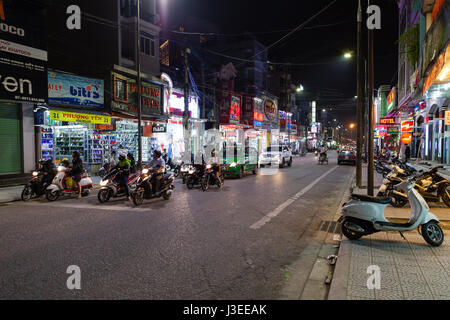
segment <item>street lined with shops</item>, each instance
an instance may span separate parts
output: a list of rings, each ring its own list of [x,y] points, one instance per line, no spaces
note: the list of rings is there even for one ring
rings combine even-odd
[[[297,281],[289,266],[310,249],[322,220],[330,220],[337,210],[353,171],[351,166],[336,167],[335,155],[331,157],[329,166],[318,165],[315,156],[294,159],[293,167],[282,169],[275,175],[249,175],[242,179],[226,179],[223,191],[212,189],[205,193],[199,189],[189,190],[177,181],[174,195],[169,201],[159,200],[148,202],[137,208],[123,200],[116,200],[105,206],[99,204],[94,193],[84,200],[70,199],[51,204],[39,199],[26,204],[16,202],[0,207],[0,235],[4,250],[1,255],[1,285],[0,294],[2,298],[118,298],[181,299],[185,298],[206,299],[276,299],[285,293],[290,281]],[[322,179],[265,225],[256,230],[250,227],[280,205],[281,199],[289,199],[322,176]],[[82,275],[82,289],[76,292],[66,289],[68,265],[79,265]],[[297,284],[294,299],[299,299],[317,256],[307,254],[309,267],[300,271],[306,276]]]

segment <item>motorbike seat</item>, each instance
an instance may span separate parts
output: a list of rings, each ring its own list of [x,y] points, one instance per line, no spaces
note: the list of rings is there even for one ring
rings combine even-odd
[[[378,197],[363,195],[357,194],[353,194],[351,196],[353,199],[357,199],[363,201],[376,203],[383,204],[388,204],[392,202],[392,199],[388,197]]]
[[[164,173],[163,179],[166,180],[167,180],[172,177],[172,174],[170,174],[166,173],[165,175]]]

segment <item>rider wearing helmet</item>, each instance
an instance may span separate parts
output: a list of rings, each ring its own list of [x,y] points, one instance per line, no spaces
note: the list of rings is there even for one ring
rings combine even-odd
[[[132,153],[128,153],[127,156],[127,158],[130,162],[130,173],[135,173],[136,171],[136,162]]]
[[[82,190],[80,182],[81,182],[81,177],[83,170],[83,164],[82,162],[80,153],[78,151],[74,151],[72,154],[72,167],[70,170],[70,174],[73,180],[76,184],[78,189],[78,199],[82,199],[81,192]]]
[[[221,175],[221,171],[220,160],[217,155],[217,152],[214,148],[211,152],[211,157],[208,161],[208,164],[212,165],[212,168],[215,174],[218,181],[219,181],[220,187],[222,190],[222,181],[220,177]]]
[[[150,161],[149,166],[154,172],[154,173],[151,179],[151,181],[153,189],[153,193],[157,193],[160,189],[161,181],[164,175],[165,166],[165,162],[162,157],[162,153],[160,151],[156,150],[153,153],[153,158],[151,162]]]
[[[113,169],[115,169],[119,171],[117,175],[115,180],[125,188],[126,195],[128,200],[130,200],[130,195],[128,185],[128,181],[130,169],[131,161],[126,158],[124,154],[121,153],[119,156],[119,160],[117,164]]]
[[[55,175],[55,166],[52,161],[51,159],[41,159],[40,158],[39,163],[41,166],[39,170],[38,171],[42,174],[42,178],[41,182],[43,185],[47,185],[51,183]]]

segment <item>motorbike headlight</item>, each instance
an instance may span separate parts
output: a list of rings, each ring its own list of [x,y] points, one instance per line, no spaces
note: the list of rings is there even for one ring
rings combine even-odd
[[[190,174],[194,174],[195,171],[194,170],[190,170],[189,173]]]
[[[146,168],[142,170],[142,174],[148,174],[149,170],[149,169]]]
[[[35,171],[31,174],[36,177],[37,175],[38,177],[38,172],[36,171]]]
[[[65,168],[61,166],[60,165],[57,169],[58,172],[62,172],[64,169]]]
[[[233,162],[234,163],[231,163],[230,167],[236,167],[237,163]]]
[[[213,166],[209,164],[205,167],[208,169],[209,169]]]
[[[100,183],[101,186],[106,186],[108,184],[108,180],[101,180]]]

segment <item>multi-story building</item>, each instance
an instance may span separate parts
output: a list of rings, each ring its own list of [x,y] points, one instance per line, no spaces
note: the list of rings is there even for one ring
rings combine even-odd
[[[446,116],[450,116],[449,106],[450,90],[450,51],[449,47],[450,31],[450,2],[443,0],[404,0],[399,2],[400,14],[400,46],[398,92],[400,120],[413,119],[415,123],[412,140],[411,147],[413,157],[435,161],[439,163],[450,163],[450,121],[446,120]]]

